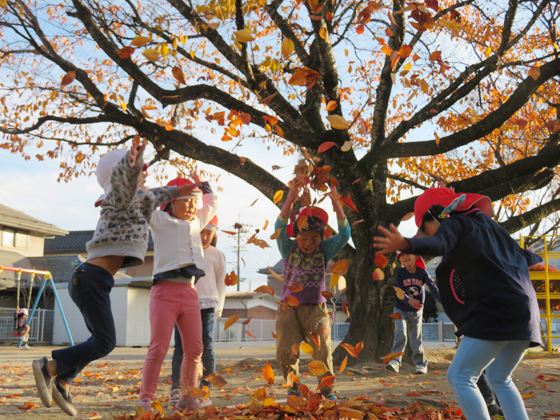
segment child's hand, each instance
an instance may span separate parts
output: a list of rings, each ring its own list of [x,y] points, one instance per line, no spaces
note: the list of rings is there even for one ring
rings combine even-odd
[[[298,180],[294,179],[288,183],[289,189],[288,194],[286,198],[286,202],[288,202],[292,204],[296,202],[299,196],[299,192],[301,187],[301,182],[300,184]]]
[[[141,143],[137,140],[133,141],[133,144],[130,153],[128,155],[131,161],[130,165],[132,169],[134,167],[138,158],[143,152],[147,144],[147,143],[146,139],[143,139]]]
[[[192,183],[194,184],[189,184],[178,186],[178,189],[179,197],[186,196],[191,196],[194,190],[201,186],[201,184],[199,183]]]
[[[385,237],[374,237],[374,242],[373,247],[381,250],[378,252],[384,254],[394,252],[398,250],[403,251],[408,251],[411,246],[409,242],[404,238],[393,224],[390,225],[390,231],[382,226],[377,227]]]
[[[336,186],[332,184],[331,185],[331,191],[329,194],[330,197],[333,203],[333,204],[338,203],[339,203],[339,197]]]
[[[200,175],[198,171],[194,171],[190,173],[190,177],[195,183],[199,184],[205,181],[203,179]]]
[[[417,300],[413,298],[411,298],[408,300],[408,304],[412,307],[418,310],[422,309],[423,307],[423,305]]]

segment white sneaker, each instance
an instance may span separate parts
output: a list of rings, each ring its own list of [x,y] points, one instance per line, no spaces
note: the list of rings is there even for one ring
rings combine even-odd
[[[399,368],[397,364],[393,363],[388,363],[385,365],[385,369],[392,372],[397,373],[399,372]]]
[[[25,345],[20,348],[24,349],[29,350],[30,348],[26,343]]]
[[[180,399],[181,395],[181,389],[177,388],[172,390],[171,395],[168,402],[168,409],[173,410],[177,404]]]
[[[212,402],[210,398],[205,399],[207,400],[201,401],[199,408],[204,408],[212,406]]]
[[[421,367],[423,366],[418,366],[417,365],[415,374],[426,374],[428,373],[428,369],[427,366]]]

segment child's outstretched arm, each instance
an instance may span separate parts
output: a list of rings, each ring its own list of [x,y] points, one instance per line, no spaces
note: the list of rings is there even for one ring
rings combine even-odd
[[[435,299],[439,302],[442,303],[438,287],[437,286],[432,278],[428,272],[426,270],[427,279],[425,282],[426,286],[427,285]]]
[[[324,240],[322,244],[326,259],[328,261],[335,257],[346,244],[350,237],[351,232],[349,224],[340,202],[336,186],[332,185],[330,196],[332,203],[333,209],[337,216],[338,228],[338,234],[332,236],[328,239]]]
[[[296,201],[297,201],[298,197],[299,188],[294,186],[296,183],[290,182],[290,188],[280,214],[275,224],[275,230],[282,229],[279,236],[276,241],[280,252],[283,259],[287,257],[289,252],[296,243],[289,236],[287,232],[287,228],[293,206]]]
[[[216,214],[218,209],[218,199],[217,195],[213,193],[212,189],[208,181],[203,181],[199,174],[196,172],[191,173],[191,177],[200,190],[202,190],[203,195],[202,198],[203,205],[197,212],[197,216],[200,221],[200,225],[202,229],[205,227]]]
[[[143,152],[146,146],[146,140],[141,143],[134,141],[129,154],[122,159],[114,168],[111,177],[111,184],[114,197],[115,206],[119,208],[125,208],[129,206],[133,199],[137,191],[140,175],[143,169]]]

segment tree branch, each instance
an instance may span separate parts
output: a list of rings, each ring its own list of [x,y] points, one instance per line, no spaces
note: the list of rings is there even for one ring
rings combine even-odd
[[[534,224],[554,213],[560,210],[560,199],[557,199],[541,205],[521,215],[512,217],[504,222],[500,223],[502,227],[511,234]]]

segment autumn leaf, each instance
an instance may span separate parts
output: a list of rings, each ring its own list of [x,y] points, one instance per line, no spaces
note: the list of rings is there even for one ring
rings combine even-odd
[[[221,231],[223,232],[230,235],[237,235],[237,232],[233,231],[229,231],[223,230]]]
[[[262,387],[263,388],[259,388],[252,394],[255,399],[259,401],[264,401],[266,398],[266,388]],[[267,363],[268,365],[268,362]]]
[[[328,115],[326,118],[328,119],[332,127],[339,130],[346,130],[351,126],[345,118],[339,115]]]
[[[267,104],[272,101],[273,98],[277,96],[279,92],[275,92],[261,101],[259,102],[262,104]]]
[[[281,201],[284,195],[284,192],[281,190],[279,190],[274,194],[273,199],[274,204],[276,204]]]
[[[321,295],[327,299],[329,299],[335,296],[334,295],[332,292],[331,292],[327,290],[321,292]]]
[[[252,316],[250,317],[244,321],[243,320],[242,325],[246,325],[249,324],[252,318]]]
[[[294,72],[287,83],[293,86],[305,86],[309,89],[314,85],[318,77],[320,77],[320,73],[311,69],[307,67],[303,67]]]
[[[390,361],[395,359],[405,354],[404,353],[402,350],[401,352],[395,353],[390,353],[382,359],[383,363],[383,365],[385,365]]]
[[[210,395],[210,391],[208,386],[204,386],[201,388],[192,388],[187,391],[187,395],[193,398],[199,399],[204,401],[204,400],[208,399],[209,395]]]
[[[342,418],[344,417],[348,419],[360,419],[362,418],[367,414],[363,412],[352,408],[344,407],[339,407],[337,410],[339,417]]]
[[[442,52],[440,51],[435,51],[430,54],[429,59],[431,61],[437,61],[441,60]]]
[[[294,296],[289,295],[285,297],[285,303],[289,305],[290,306],[300,306],[299,300]]]
[[[239,30],[234,32],[234,35],[238,42],[245,43],[247,43],[255,40],[256,38],[246,30]]]
[[[157,61],[160,57],[160,52],[155,49],[151,48],[148,48],[143,51],[143,53],[144,57],[150,61],[153,62]]]
[[[397,320],[402,319],[402,315],[399,313],[393,313],[389,315],[392,319]]]
[[[130,57],[135,52],[135,48],[130,46],[125,46],[119,50],[118,54],[121,59],[124,59]]]
[[[329,239],[332,236],[333,232],[332,228],[329,226],[328,225],[325,229],[325,233],[324,235],[325,239]]]
[[[373,273],[372,275],[372,279],[375,281],[379,281],[384,280],[385,276],[385,273],[380,268],[376,268]]]
[[[227,384],[227,382],[223,377],[216,373],[211,373],[206,376],[206,380],[211,383],[214,387],[219,388],[221,388]]]
[[[399,49],[398,54],[400,57],[405,58],[409,57],[412,52],[412,48],[408,45],[404,45]]]
[[[348,356],[346,356],[340,366],[338,371],[338,375],[339,375],[343,372],[347,365],[347,362]]]
[[[131,43],[132,46],[140,48],[153,41],[151,38],[143,36],[136,36]]]
[[[360,134],[364,135],[364,136],[368,134],[368,131],[366,122],[361,118],[359,118],[358,121],[358,125]]]
[[[304,289],[302,285],[298,283],[294,283],[290,285],[289,284],[288,289],[293,293],[297,293],[303,290]]]
[[[288,395],[287,398],[287,403],[290,408],[294,410],[300,410],[304,409],[307,405],[306,401],[301,397],[299,397],[295,395]]]
[[[346,197],[341,197],[340,200],[342,203],[352,210],[359,213],[358,209],[357,208],[354,204],[351,198],[350,194],[349,193]]]
[[[273,271],[271,267],[267,267],[272,276],[277,280],[282,281],[284,281],[284,279],[276,273]]]
[[[328,111],[332,111],[336,109],[338,105],[336,101],[329,101],[326,107],[327,112]]]
[[[293,53],[295,46],[293,41],[289,39],[285,39],[282,43],[281,48],[282,54],[285,58],[289,56]]]
[[[237,284],[239,280],[239,279],[236,273],[232,270],[232,272],[227,274],[226,273],[225,284],[228,286],[233,286]]]
[[[305,230],[309,227],[308,222],[308,216],[306,215],[303,216],[298,218],[297,221],[297,226],[300,232],[301,231]]]
[[[341,148],[341,151],[346,152],[352,149],[352,142],[350,141],[345,141],[345,142]]]
[[[333,383],[336,378],[335,376],[330,375],[330,376],[323,377],[317,387],[316,391],[318,391],[326,386],[332,386]]]
[[[520,394],[521,396],[524,400],[533,398],[535,396],[534,392],[529,393],[525,394]]]
[[[172,73],[175,78],[178,82],[182,84],[186,84],[186,83],[183,72],[182,71],[180,67],[176,66],[175,65],[172,69]]]
[[[67,72],[61,81],[61,86],[66,86],[72,83],[75,79],[76,75],[76,71],[72,71],[74,70]]]
[[[227,319],[224,325],[224,331],[225,331],[232,325],[239,320],[240,315],[238,314],[232,316]]]
[[[309,334],[311,335],[313,341],[318,349],[320,349],[321,345],[321,342],[319,334],[313,333]]]
[[[328,369],[326,365],[322,361],[318,360],[314,360],[308,364],[308,368],[311,373],[316,376],[320,376],[328,372]]]
[[[387,258],[382,254],[377,254],[375,257],[375,265],[381,269],[385,269],[388,263]]]
[[[256,205],[256,203],[258,200],[258,198],[255,200],[248,206],[246,207],[252,207],[255,203]]]
[[[357,352],[356,348],[353,346],[347,343],[341,343],[340,346],[346,349],[349,354],[356,358],[358,358],[358,356],[359,352]]]
[[[270,239],[273,240],[277,240],[280,235],[282,231],[282,228],[277,229],[271,236]]]
[[[273,370],[269,362],[268,361],[266,365],[263,369],[263,375],[266,381],[271,385],[273,385],[275,381],[274,371]]]
[[[560,129],[560,120],[558,119],[554,119],[556,120],[548,121],[546,124],[547,128],[549,129],[551,133],[555,133],[559,131]]]
[[[319,146],[318,151],[320,153],[324,152],[334,146],[338,147],[337,146],[336,143],[332,142],[324,142]]]
[[[350,317],[350,314],[349,313],[347,301],[344,301],[342,305],[342,309],[344,313],[345,313],[347,317]]]
[[[259,293],[264,293],[269,294],[272,296],[274,296],[274,290],[272,287],[265,285],[261,285],[263,286],[260,286],[256,289],[253,291]]]
[[[242,333],[244,333],[253,338],[256,340],[256,338],[252,333],[247,330],[242,330]]]
[[[328,32],[326,27],[324,26],[322,26],[319,31],[319,34],[320,38],[327,40],[328,38]]]
[[[306,343],[301,343],[300,346],[302,351],[307,354],[312,356],[314,352],[312,346]]]

